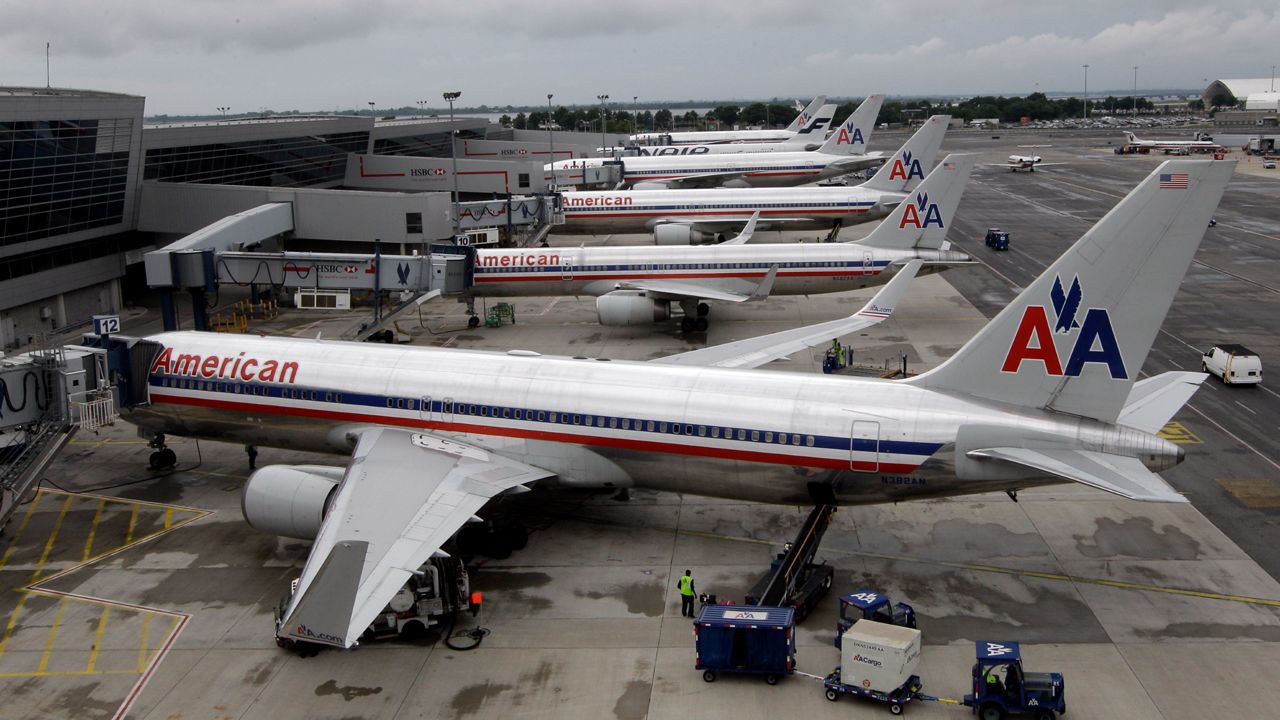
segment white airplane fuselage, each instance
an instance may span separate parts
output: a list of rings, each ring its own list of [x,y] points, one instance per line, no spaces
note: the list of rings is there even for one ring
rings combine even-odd
[[[788,229],[832,228],[838,223],[845,225],[871,221],[883,217],[906,197],[905,193],[885,192],[855,187],[816,187],[736,190],[728,188],[677,190],[572,191],[561,193],[565,224],[555,227],[556,234],[649,232],[657,225],[671,222],[687,224],[730,226],[733,222],[744,223],[758,210],[761,224],[767,227],[776,225]]]
[[[784,129],[778,130],[761,130],[705,131],[658,133],[642,133],[630,136],[629,141],[639,144],[655,144],[659,143],[673,145],[722,143],[776,143],[788,140],[795,136],[796,132]]]
[[[761,154],[713,155],[686,155],[651,157],[628,157],[618,160],[623,169],[623,181],[631,185],[646,182],[656,182],[716,173],[730,174],[732,182],[753,187],[791,187],[847,173],[857,168],[851,166],[840,168],[833,163],[860,159],[865,160],[864,167],[882,159],[882,152],[871,155],[838,155],[813,151],[790,151]],[[559,161],[544,169],[550,177],[554,175],[561,182],[571,183],[574,164],[585,161]]]
[[[613,291],[625,282],[656,279],[686,281],[725,288],[738,284],[748,294],[774,264],[778,267],[770,295],[793,295],[838,292],[882,284],[886,278],[883,271],[891,265],[919,257],[927,262],[921,274],[943,269],[946,265],[970,261],[969,255],[955,251],[920,249],[889,249],[850,243],[798,243],[692,246],[563,247],[518,249],[478,249],[472,292],[479,296],[600,296]]]
[[[373,425],[413,428],[460,440],[557,473],[565,486],[631,486],[769,503],[808,504],[810,483],[824,483],[842,505],[966,494],[1062,481],[1026,469],[1005,468],[991,476],[956,477],[954,443],[961,425],[1007,426],[1011,432],[1049,432],[1074,442],[1130,447],[1135,452],[1168,452],[1173,446],[1147,433],[1085,419],[994,405],[901,382],[806,374],[710,368],[415,347],[175,331],[147,338],[163,346],[148,375],[150,403],[124,411],[126,419],[148,432],[288,449],[350,454],[352,431]]]

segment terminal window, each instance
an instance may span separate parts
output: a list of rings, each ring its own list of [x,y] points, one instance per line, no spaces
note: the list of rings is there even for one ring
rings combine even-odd
[[[0,184],[0,244],[15,244],[123,222],[128,178],[129,150],[133,134],[133,118],[91,120],[0,121],[0,177],[6,180]]]

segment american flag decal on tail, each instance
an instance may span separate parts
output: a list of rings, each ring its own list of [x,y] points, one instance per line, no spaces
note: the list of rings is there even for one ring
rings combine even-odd
[[[1188,189],[1189,178],[1187,173],[1161,173],[1159,179],[1159,189]]]

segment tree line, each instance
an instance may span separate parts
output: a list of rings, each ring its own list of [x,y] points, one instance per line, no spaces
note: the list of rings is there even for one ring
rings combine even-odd
[[[902,124],[934,114],[946,114],[965,120],[996,118],[1005,123],[1015,123],[1026,117],[1033,121],[1078,118],[1084,114],[1084,100],[1075,97],[1049,98],[1043,93],[1033,93],[1024,97],[980,96],[957,102],[922,99],[893,100],[885,102],[878,117],[878,123]],[[785,127],[798,113],[792,105],[754,103],[745,106],[720,105],[700,115],[695,109],[682,112],[665,109],[634,113],[619,109],[604,108],[605,131],[612,133],[650,132],[695,129],[727,129],[737,126]],[[553,112],[541,111],[504,115],[499,119],[502,125],[519,129],[546,129],[549,115],[558,129],[600,132],[601,108],[574,108],[558,107]],[[1088,100],[1090,116],[1130,114],[1136,108],[1139,113],[1149,114],[1157,112],[1156,105],[1146,98],[1127,96],[1107,96]],[[836,113],[836,121],[846,118],[862,100],[840,103]],[[1214,108],[1235,106],[1236,98],[1225,96],[1212,98]],[[1204,102],[1198,99],[1187,103],[1187,110],[1204,110]]]

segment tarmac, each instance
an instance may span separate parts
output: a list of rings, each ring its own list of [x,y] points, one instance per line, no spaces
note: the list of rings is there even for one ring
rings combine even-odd
[[[497,510],[532,529],[529,545],[506,560],[479,560],[470,577],[486,599],[481,615],[459,619],[458,629],[482,626],[490,631],[475,651],[450,650],[436,631],[421,641],[378,641],[304,658],[275,647],[271,611],[306,558],[307,544],[264,535],[245,525],[238,506],[248,464],[240,446],[172,439],[180,467],[159,476],[147,470],[145,441],[119,422],[95,434],[80,434],[47,475],[41,491],[0,535],[0,716],[7,718],[669,718],[841,717],[886,709],[864,701],[826,702],[818,682],[798,674],[770,687],[758,677],[723,675],[708,684],[694,668],[692,626],[681,614],[675,579],[691,568],[699,591],[740,599],[809,510],[635,490],[627,501],[599,493],[540,490],[507,500]],[[834,590],[797,630],[799,671],[824,676],[840,661],[832,642],[840,594],[868,586],[915,606],[925,644],[920,670],[925,692],[954,700],[969,690],[975,640],[1021,641],[1027,670],[1063,672],[1070,718],[1246,718],[1271,716],[1280,699],[1274,668],[1280,665],[1280,444],[1280,397],[1266,387],[1228,388],[1211,378],[1165,432],[1187,448],[1187,461],[1163,475],[1193,501],[1187,505],[1143,504],[1068,484],[1019,493],[840,509],[818,555],[836,568]],[[848,339],[858,363],[923,370],[944,360],[1039,271],[1153,168],[1160,157],[1113,156],[1102,134],[963,133],[944,148],[982,153],[949,238],[983,264],[917,279],[891,320]],[[1198,352],[1214,342],[1238,342],[1277,358],[1277,181],[1242,171],[1233,182],[1143,371],[1198,369]],[[515,325],[467,330],[462,305],[439,300],[399,325],[418,344],[642,359],[847,315],[875,292],[863,291],[714,309],[708,333],[684,336],[673,326],[599,327],[591,298],[518,298]],[[250,330],[332,338],[362,318],[288,312]],[[345,459],[262,447],[257,463],[345,463]],[[1060,164],[1016,174],[1001,166],[1009,154],[1032,152]],[[766,368],[778,372],[819,372],[821,348]],[[913,703],[906,712],[917,717],[958,717],[969,710],[944,703]],[[987,250],[981,236],[992,225],[1012,232],[1009,252]],[[125,320],[127,332],[157,331],[155,313],[138,310]],[[630,236],[585,239],[590,242],[642,242]],[[870,228],[848,228],[841,237],[857,237]]]

